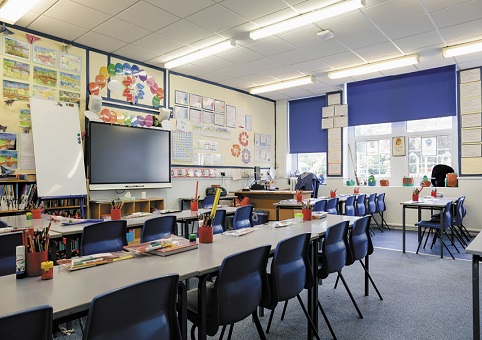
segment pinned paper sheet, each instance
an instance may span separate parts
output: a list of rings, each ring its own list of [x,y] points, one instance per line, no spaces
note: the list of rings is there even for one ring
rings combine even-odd
[[[233,169],[232,172],[232,179],[234,180],[238,180],[242,179],[242,175],[241,170],[237,169]]]

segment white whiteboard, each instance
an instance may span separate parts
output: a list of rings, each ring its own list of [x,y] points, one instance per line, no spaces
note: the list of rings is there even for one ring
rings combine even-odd
[[[83,151],[82,147],[78,105],[69,106],[65,103],[60,103],[41,99],[31,98],[30,103],[35,162],[38,197],[81,196],[86,196],[87,193]]]

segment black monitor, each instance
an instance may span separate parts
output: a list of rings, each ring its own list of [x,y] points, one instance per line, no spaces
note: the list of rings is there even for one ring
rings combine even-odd
[[[259,166],[255,166],[254,169],[254,177],[255,181],[259,181],[261,178],[261,171]]]

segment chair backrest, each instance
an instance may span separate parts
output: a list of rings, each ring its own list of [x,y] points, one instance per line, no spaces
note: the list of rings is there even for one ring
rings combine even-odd
[[[210,196],[206,196],[203,200],[202,207],[205,208],[211,208],[214,202],[214,200],[215,196],[213,195],[208,195]]]
[[[379,193],[377,197],[377,212],[382,212],[386,211],[386,205],[384,200],[385,198],[385,193]]]
[[[316,212],[323,212],[325,211],[326,203],[327,201],[323,199],[321,200],[316,201],[313,207],[313,211]]]
[[[444,208],[443,213],[443,228],[445,229],[449,229],[453,222],[453,215],[452,211],[453,203],[452,201],[449,201]]]
[[[328,199],[325,207],[325,211],[330,214],[338,214],[338,208],[339,198],[332,198]]]
[[[347,266],[355,261],[363,259],[366,255],[370,255],[373,251],[373,247],[371,245],[371,238],[369,228],[371,217],[372,216],[368,215],[358,219],[353,223],[351,231],[349,235],[349,242],[350,250],[349,255],[351,259],[347,261]]]
[[[347,255],[346,241],[348,226],[348,221],[343,221],[328,228],[326,231],[322,247],[322,252],[319,254],[321,266],[318,271],[318,276],[321,280],[325,278],[331,273],[338,272],[345,266]]]
[[[16,247],[23,244],[22,239],[22,232],[15,232],[13,233],[6,233],[0,234],[0,276],[6,275],[15,274],[16,270]]]
[[[0,220],[0,228],[8,227],[8,223],[2,220]]]
[[[465,196],[462,196],[457,199],[454,210],[455,210],[453,218],[453,225],[456,226],[462,226],[462,222],[465,215],[464,212],[464,204]]]
[[[0,317],[0,339],[19,340],[48,340],[52,339],[52,333],[53,311],[52,307],[47,305],[33,308],[16,313]]]
[[[177,234],[176,216],[161,216],[159,217],[152,218],[145,221],[141,231],[141,243],[159,239],[167,237],[173,234]]]
[[[271,302],[268,307],[274,307],[278,302],[288,300],[299,294],[303,289],[312,287],[314,281],[308,254],[308,248],[311,234],[306,233],[294,236],[283,240],[279,242],[275,250],[271,264],[270,274],[268,276],[269,281]]]
[[[377,212],[377,204],[376,200],[377,194],[375,193],[373,193],[369,195],[368,199],[368,203],[367,207],[368,209],[368,213],[372,214]]]
[[[366,213],[366,205],[365,207],[366,194],[361,194],[357,196],[356,203],[356,216],[364,216]]]
[[[81,256],[99,253],[121,251],[127,244],[126,234],[127,228],[127,222],[124,220],[116,220],[112,221],[106,221],[94,224],[84,227],[80,244],[80,254]]]
[[[247,206],[243,206],[236,209],[232,224],[232,228],[235,229],[239,229],[243,228],[252,227],[253,226],[252,221],[252,212],[253,208],[252,204]]]
[[[95,297],[91,303],[83,336],[83,340],[138,339],[181,339],[181,333],[177,317],[176,306],[179,274],[173,274],[139,282]]]
[[[312,183],[313,188],[311,196],[312,198],[316,198],[318,197],[318,193],[320,182],[318,178],[313,178]]]
[[[221,233],[225,231],[226,211],[225,209],[217,209],[213,223],[213,234],[217,234]]]
[[[356,196],[351,195],[347,197],[345,203],[345,215],[350,216],[355,216],[355,200]]]
[[[215,281],[214,288],[216,296],[213,303],[214,313],[212,318],[208,319],[208,329],[218,328],[220,326],[232,324],[244,319],[255,311],[259,305],[263,296],[269,296],[266,270],[269,253],[271,247],[268,245],[231,255],[225,258],[222,263],[217,277]]]

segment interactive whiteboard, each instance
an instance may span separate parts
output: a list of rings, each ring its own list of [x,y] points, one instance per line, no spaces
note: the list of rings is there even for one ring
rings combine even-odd
[[[79,113],[77,104],[63,103],[34,98],[30,98],[30,103],[36,174],[38,196],[42,198],[48,197],[71,196],[86,196],[87,194],[84,160],[80,128]]]

